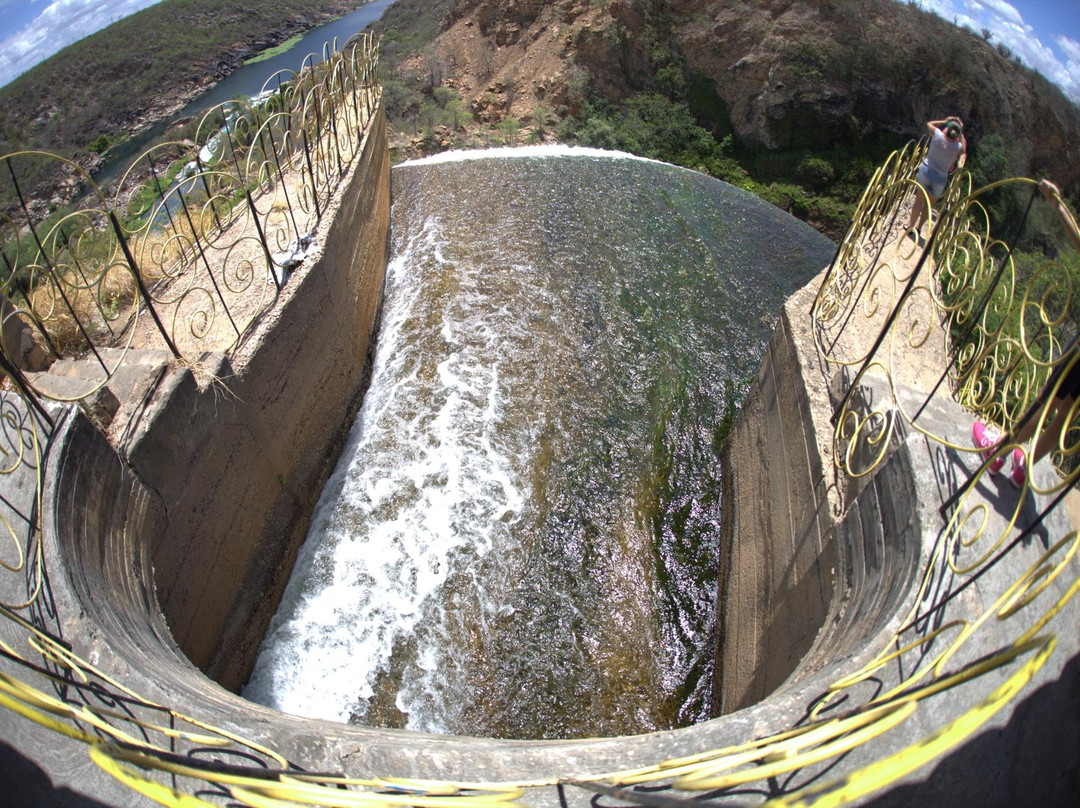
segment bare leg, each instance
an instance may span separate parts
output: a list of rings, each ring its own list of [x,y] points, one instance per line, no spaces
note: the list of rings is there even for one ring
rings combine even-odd
[[[1076,398],[1065,394],[1054,399],[1051,406],[1056,408],[1053,418],[1046,423],[1035,444],[1030,462],[1033,465],[1051,451],[1057,448],[1061,432],[1068,427],[1068,419]],[[1036,412],[1021,425],[1013,435],[1007,437],[1010,442],[1021,445],[1027,442],[1033,436],[1039,420],[1040,413]]]
[[[925,195],[921,188],[916,191],[908,226],[909,230],[915,230],[920,229],[925,218],[927,210],[927,204]]]
[[[1069,424],[1069,419],[1076,398],[1065,395],[1054,400],[1057,410],[1052,421],[1046,427],[1036,441],[1034,453],[1030,463],[1035,464],[1048,453],[1059,447],[1060,442]]]

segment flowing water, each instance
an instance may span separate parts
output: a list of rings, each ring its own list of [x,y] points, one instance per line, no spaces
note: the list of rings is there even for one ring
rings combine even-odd
[[[731,417],[757,365],[782,301],[828,262],[834,245],[810,228],[743,191],[681,168],[604,152],[542,147],[462,154],[403,164],[393,169],[392,252],[372,383],[337,468],[324,490],[307,539],[244,695],[295,714],[434,732],[517,738],[566,738],[636,733],[683,725],[709,717],[719,516],[718,454]]]

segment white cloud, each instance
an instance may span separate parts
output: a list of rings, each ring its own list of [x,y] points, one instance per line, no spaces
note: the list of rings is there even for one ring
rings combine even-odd
[[[116,21],[156,3],[161,0],[54,0],[44,8],[39,16],[28,25],[0,42],[0,86],[5,85],[39,62],[78,40],[105,27]]]
[[[1023,25],[1023,18],[1019,11],[1013,6],[1003,0],[967,0],[965,5],[976,14],[980,11],[987,10],[1001,19],[1019,25]]]
[[[922,7],[937,14],[947,21],[967,27],[980,34],[985,30],[992,34],[991,42],[1005,46],[1025,64],[1043,75],[1058,86],[1075,102],[1080,103],[1080,44],[1066,37],[1047,33],[1058,50],[1043,42],[1036,30],[1026,22],[1017,7],[1003,0],[964,0],[962,13],[952,0],[919,0]]]
[[[1060,35],[1054,37],[1054,41],[1067,60],[1064,68],[1067,79],[1062,85],[1068,95],[1080,104],[1080,43],[1065,36]]]
[[[1059,35],[1053,39],[1059,48],[1070,62],[1080,62],[1080,43],[1077,42],[1067,37]]]

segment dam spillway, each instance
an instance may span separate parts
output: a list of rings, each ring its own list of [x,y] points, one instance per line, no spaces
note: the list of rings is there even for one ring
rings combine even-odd
[[[1077,666],[1076,599],[1062,598],[1059,612],[1043,614],[1077,575],[1040,565],[1047,537],[1067,535],[1068,519],[1059,507],[1037,533],[974,576],[961,579],[931,563],[940,551],[940,492],[978,467],[971,454],[942,451],[917,432],[894,435],[887,462],[872,476],[848,486],[830,455],[829,399],[834,376],[815,353],[807,321],[819,281],[813,281],[785,301],[733,431],[728,475],[741,557],[729,558],[731,585],[721,598],[740,625],[720,642],[731,687],[724,716],[676,730],[611,738],[529,742],[384,730],[289,715],[237,697],[280,568],[288,568],[299,537],[288,515],[311,513],[327,446],[362,381],[366,341],[377,303],[385,260],[389,191],[385,122],[379,115],[310,256],[285,289],[279,304],[242,350],[204,359],[229,388],[200,384],[188,366],[166,366],[118,443],[110,443],[83,411],[69,406],[50,433],[42,476],[40,556],[48,573],[38,623],[4,620],[0,760],[17,804],[60,804],[151,805],[148,795],[229,804],[276,797],[309,804],[364,801],[454,806],[461,801],[583,807],[618,797],[646,805],[670,799],[720,805],[819,799],[840,806],[876,790],[871,804],[1067,804],[1076,791],[1077,731]],[[943,671],[918,669],[943,651],[941,632],[966,625],[983,631]],[[934,403],[927,417],[959,446],[970,430],[963,410]],[[1009,615],[986,610],[1019,579],[1038,583],[1038,590],[1008,602]],[[982,481],[972,492],[993,513],[1009,499]],[[1032,621],[1058,646],[1051,657],[1045,635],[1010,647]],[[6,576],[5,603],[26,597],[22,576]],[[917,633],[918,643],[892,654],[902,631]],[[846,509],[830,500],[835,489],[850,487]],[[915,676],[914,691],[899,692],[904,676]]]
[[[336,472],[330,479],[245,696],[287,712],[364,724],[487,737],[564,738],[647,733],[705,720],[710,714],[719,523],[719,448],[783,300],[826,264],[835,247],[815,231],[741,189],[680,168],[612,153],[556,146],[448,155],[393,168],[393,244],[373,379]]]

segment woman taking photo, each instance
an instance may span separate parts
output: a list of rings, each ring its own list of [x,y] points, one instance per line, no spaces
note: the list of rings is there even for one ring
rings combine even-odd
[[[918,238],[918,232],[928,215],[927,195],[931,204],[939,198],[943,193],[950,174],[955,168],[963,166],[967,149],[962,122],[958,117],[951,116],[944,120],[927,122],[927,129],[931,139],[927,155],[919,169],[916,180],[926,193],[916,193],[908,226],[908,231]]]

